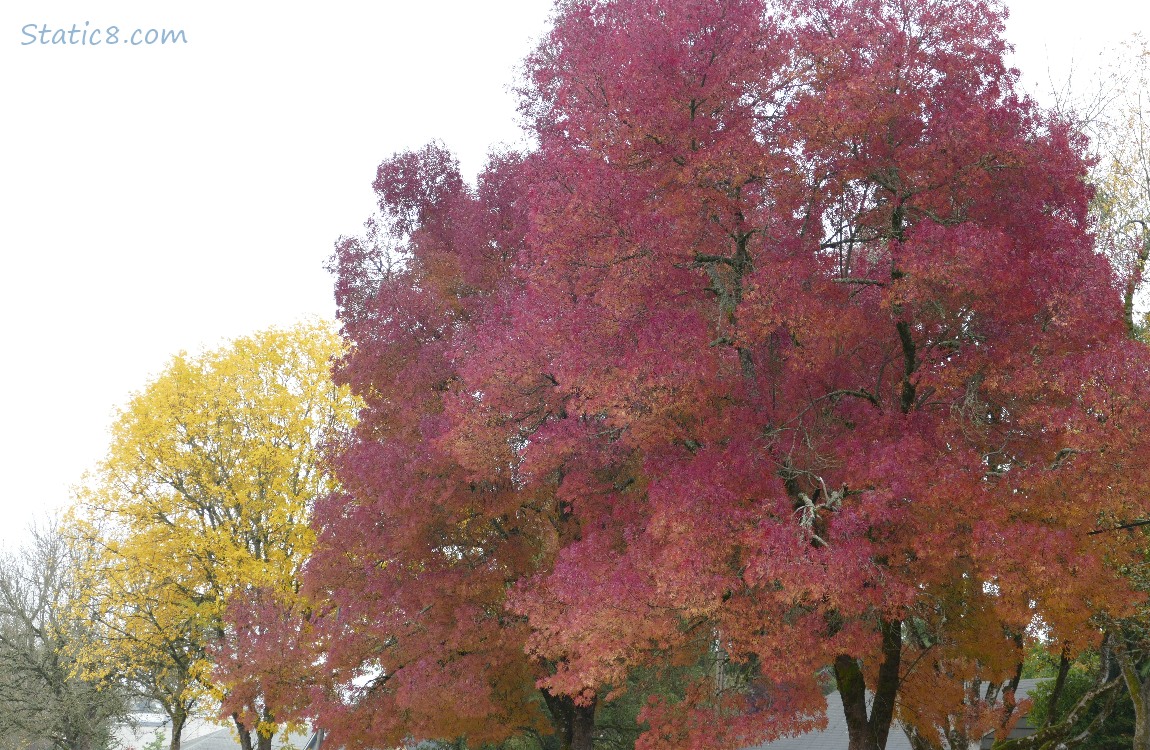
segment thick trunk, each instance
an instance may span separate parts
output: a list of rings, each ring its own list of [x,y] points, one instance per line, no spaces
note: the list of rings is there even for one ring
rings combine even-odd
[[[894,711],[898,687],[901,656],[901,621],[884,621],[880,625],[882,636],[882,655],[868,717],[865,681],[858,660],[848,655],[841,655],[836,658],[834,665],[848,730],[848,750],[885,750]]]
[[[1136,700],[1134,690],[1130,690],[1135,712],[1135,724],[1132,748],[1136,750],[1150,750],[1150,678],[1140,681],[1138,687]],[[1126,686],[1130,687],[1129,679]]]
[[[239,714],[234,713],[232,717],[236,726],[242,750],[253,750],[251,730],[245,726],[243,722],[239,719]]]
[[[261,727],[257,733],[257,746],[258,750],[271,750],[275,729],[274,717],[270,711],[264,710],[262,718]]]
[[[573,706],[571,741],[571,750],[592,750],[595,725],[595,714],[596,706],[594,700],[589,706]]]
[[[897,620],[881,622],[883,641],[883,660],[880,664],[870,721],[879,750],[884,750],[894,714],[899,681],[902,647],[902,622]]]
[[[1139,700],[1134,703],[1135,713],[1135,727],[1132,750],[1150,750],[1150,678],[1142,681],[1139,687]]]
[[[1150,676],[1144,679],[1141,675],[1136,658],[1131,652],[1129,643],[1121,642],[1113,649],[1123,676],[1135,713],[1135,723],[1132,750],[1150,750]]]
[[[596,699],[592,699],[591,704],[584,706],[577,705],[571,696],[555,696],[544,690],[542,693],[552,718],[552,723],[558,736],[561,750],[592,750],[595,724]]]
[[[170,716],[171,724],[171,737],[169,743],[169,750],[180,750],[182,742],[182,732],[187,720],[187,713],[184,711],[173,711]]]
[[[867,711],[864,679],[857,660],[850,655],[839,655],[835,660],[834,669],[848,729],[849,744],[847,750],[877,750],[877,745],[870,733]]]

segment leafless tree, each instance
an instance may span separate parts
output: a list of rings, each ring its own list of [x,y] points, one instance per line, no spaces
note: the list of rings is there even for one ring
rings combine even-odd
[[[79,674],[71,654],[80,641],[92,636],[82,612],[77,612],[71,552],[55,521],[32,529],[28,540],[20,549],[0,554],[0,748],[38,748],[61,750],[100,750],[109,746],[113,722],[127,713],[125,694],[113,676],[92,681]]]

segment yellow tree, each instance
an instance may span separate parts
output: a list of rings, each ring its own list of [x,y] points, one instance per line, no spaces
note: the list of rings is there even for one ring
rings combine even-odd
[[[340,353],[340,339],[328,324],[315,323],[259,333],[200,356],[177,355],[157,379],[132,398],[113,424],[108,454],[80,491],[73,516],[76,542],[89,548],[85,607],[104,629],[104,642],[81,655],[88,671],[99,672],[131,666],[127,675],[141,690],[162,703],[173,721],[171,750],[178,750],[183,720],[204,698],[224,699],[233,686],[215,678],[212,667],[213,646],[226,637],[228,605],[262,592],[289,601],[298,596],[299,571],[314,541],[308,517],[314,500],[332,489],[322,459],[325,447],[349,430],[357,408],[353,397],[330,381],[329,362]],[[276,728],[275,707],[256,700],[231,712],[244,746],[268,747]]]

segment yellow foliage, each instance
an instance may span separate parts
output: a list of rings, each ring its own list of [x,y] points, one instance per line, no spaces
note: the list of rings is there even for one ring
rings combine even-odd
[[[230,599],[259,588],[290,598],[298,595],[298,573],[315,540],[308,518],[314,500],[333,488],[323,465],[324,446],[346,434],[353,422],[358,405],[345,388],[335,387],[328,372],[331,359],[340,354],[340,339],[328,324],[316,323],[260,333],[199,356],[176,355],[161,375],[133,397],[114,422],[108,454],[78,492],[71,519],[75,544],[85,547],[85,609],[105,629],[105,638],[81,656],[88,672],[123,669],[160,699],[190,706],[208,690],[219,696],[226,686],[212,686],[208,646],[223,635],[223,615]]]

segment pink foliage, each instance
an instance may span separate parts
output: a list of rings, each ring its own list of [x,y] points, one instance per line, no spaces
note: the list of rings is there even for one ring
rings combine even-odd
[[[349,745],[417,736],[488,738],[545,720],[531,686],[584,703],[706,632],[726,654],[757,664],[754,689],[719,698],[705,680],[681,703],[651,703],[643,747],[729,747],[808,726],[821,698],[814,673],[844,655],[860,660],[873,680],[886,626],[918,618],[935,623],[935,601],[965,580],[994,589],[988,633],[1023,632],[1036,614],[1067,640],[1085,632],[1091,612],[1126,609],[1132,597],[1109,566],[1130,552],[1123,539],[1087,531],[1147,512],[1143,478],[1146,351],[1126,340],[1112,270],[1092,246],[1080,136],[1015,92],[1016,73],[1003,67],[1002,6],[966,0],[722,0],[579,0],[560,4],[552,31],[529,62],[522,107],[539,140],[531,155],[496,157],[475,188],[465,185],[450,155],[437,145],[384,162],[376,182],[383,218],[366,239],[340,242],[334,263],[341,320],[353,349],[336,373],[367,400],[356,441],[335,460],[346,493],[317,508],[320,546],[308,569],[309,591],[331,608],[321,621],[326,687],[317,687],[312,704]],[[365,670],[374,675],[353,701],[341,693]],[[715,715],[732,731],[714,734]]]

